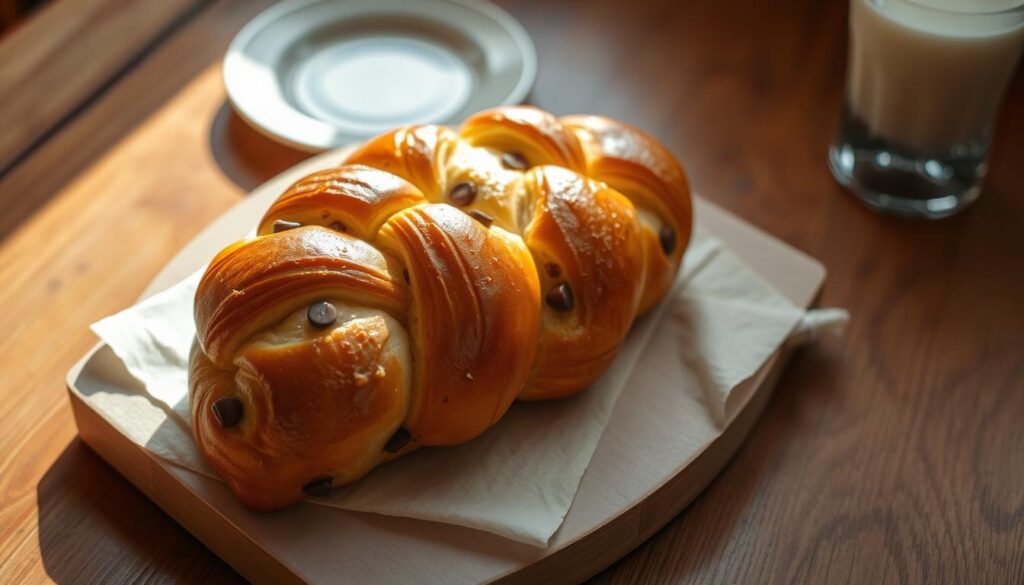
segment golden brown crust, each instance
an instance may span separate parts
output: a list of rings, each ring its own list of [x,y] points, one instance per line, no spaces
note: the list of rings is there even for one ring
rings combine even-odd
[[[196,346],[191,357],[191,388],[194,428],[199,448],[244,504],[255,509],[275,509],[301,498],[303,485],[328,470],[337,470],[340,484],[356,479],[377,463],[377,457],[367,457],[367,453],[378,453],[400,425],[407,409],[409,388],[407,374],[397,362],[401,358],[384,350],[395,326],[378,315],[352,321],[326,335],[280,345],[261,343],[250,345],[239,355],[235,374],[215,366]],[[245,414],[238,426],[224,428],[214,417],[212,405],[218,400],[229,396],[241,400]],[[338,391],[342,388],[352,388],[351,392]]]
[[[448,152],[458,138],[452,130],[441,126],[411,126],[395,129],[370,140],[347,157],[346,164],[361,164],[388,172],[404,179],[416,187],[431,201],[438,202],[447,190],[446,178],[444,172],[444,162],[448,157]]]
[[[566,129],[558,118],[545,111],[533,107],[521,106],[500,108],[480,112],[470,117],[462,126],[459,133],[460,137],[473,146],[490,148],[500,152],[516,152],[523,156],[528,166],[534,166],[547,164],[560,166],[581,173],[587,171],[583,151],[575,135]]]
[[[282,194],[261,220],[258,229],[258,235],[273,234],[275,221],[282,220],[295,222],[304,225],[334,226],[335,231],[341,231],[364,240],[372,238],[387,219],[402,209],[425,201],[423,193],[408,182],[396,176],[363,165],[349,165],[316,172],[298,181]]]
[[[543,267],[542,289],[547,291],[562,284],[568,284],[573,300],[573,310],[563,311],[549,305],[545,307],[539,348],[533,372],[521,396],[525,399],[547,399],[571,394],[587,386],[603,372],[615,356],[636,315],[644,269],[639,227],[634,209],[627,199],[608,187],[556,166],[535,167],[526,179],[527,189],[535,193],[536,214],[525,230],[524,238],[538,265]]]
[[[266,510],[359,478],[373,467],[420,446],[457,444],[472,439],[499,420],[514,399],[549,399],[576,393],[599,377],[615,357],[635,317],[662,298],[674,280],[691,232],[690,196],[683,171],[665,149],[639,130],[605,118],[579,115],[560,119],[535,108],[517,107],[484,111],[470,118],[457,133],[434,125],[401,128],[368,141],[341,165],[296,181],[265,213],[256,238],[230,245],[212,261],[198,288],[195,308],[198,342],[191,361],[192,404],[196,438],[203,453],[247,506]]]
[[[199,284],[196,297],[195,316],[198,338],[205,353],[218,365],[225,367],[233,360],[236,349],[248,336],[281,320],[285,315],[320,298],[339,297],[400,315],[406,304],[407,288],[398,270],[389,265],[389,259],[376,248],[364,242],[330,230],[310,226],[257,238],[231,246],[214,258]]]
[[[635,127],[602,116],[568,116],[561,119],[564,125],[577,136],[586,154],[586,172],[592,178],[604,182],[630,199],[637,208],[654,214],[656,223],[669,226],[677,239],[670,255],[658,254],[662,247],[656,224],[644,225],[647,264],[646,279],[640,312],[645,312],[664,296],[673,281],[692,232],[692,198],[684,171],[671,153],[653,138]]]
[[[540,307],[536,270],[521,240],[502,236],[495,227],[488,231],[476,221],[447,205],[428,205],[404,210],[387,222],[381,232],[380,244],[402,258],[409,271],[411,287],[416,290],[408,313],[416,363],[426,365],[415,369],[412,400],[406,426],[418,442],[425,445],[450,445],[464,442],[483,432],[503,415],[524,383],[536,353]]]

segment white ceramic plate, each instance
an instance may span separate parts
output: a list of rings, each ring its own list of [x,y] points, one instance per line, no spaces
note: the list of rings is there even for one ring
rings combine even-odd
[[[269,137],[304,150],[318,151],[357,141],[403,124],[424,123],[455,124],[479,109],[523,102],[536,79],[537,59],[534,47],[523,27],[499,7],[480,0],[286,0],[259,14],[239,32],[229,47],[224,63],[224,80],[230,102],[242,117]]]

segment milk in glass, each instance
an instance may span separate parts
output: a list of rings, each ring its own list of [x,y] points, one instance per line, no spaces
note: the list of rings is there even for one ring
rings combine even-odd
[[[1024,0],[850,0],[850,38],[845,108],[839,136],[829,155],[835,177],[874,208],[906,214],[940,217],[954,213],[976,199],[985,168],[991,125],[1024,46]]]

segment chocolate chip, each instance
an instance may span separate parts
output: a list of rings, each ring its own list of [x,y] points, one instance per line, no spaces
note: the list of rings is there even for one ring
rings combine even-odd
[[[670,226],[663,226],[659,231],[659,236],[661,247],[666,255],[671,255],[675,248],[676,244],[676,232]]]
[[[553,278],[558,278],[561,274],[561,270],[557,263],[550,262],[545,265],[545,269],[548,275]]]
[[[477,192],[477,188],[473,183],[467,182],[460,182],[453,187],[449,196],[452,203],[457,206],[462,207],[470,204],[475,199]]]
[[[571,311],[574,306],[574,298],[570,286],[566,283],[561,283],[548,291],[545,298],[547,304],[554,309],[560,311]]]
[[[327,496],[330,492],[333,486],[333,478],[329,476],[314,479],[303,486],[303,491],[310,496],[319,497]]]
[[[506,168],[514,170],[525,170],[529,168],[529,164],[523,155],[518,152],[510,152],[502,154],[501,161]]]
[[[390,453],[396,453],[406,446],[409,442],[411,437],[409,432],[403,428],[399,428],[391,437],[384,446],[384,450]]]
[[[218,422],[222,427],[227,428],[236,426],[242,419],[244,409],[243,404],[240,399],[232,397],[225,397],[219,399],[213,403],[212,407],[213,413]]]
[[[403,278],[407,284],[410,282],[409,271],[405,268],[403,268],[402,272]]]
[[[334,221],[328,226],[333,230],[341,232],[347,232],[345,225],[338,221]]]
[[[493,223],[494,217],[484,212],[477,210],[472,210],[468,212],[469,216],[475,219],[485,226],[483,227],[489,227]]]
[[[283,220],[276,220],[273,225],[273,232],[277,233],[289,230],[296,228],[301,227],[301,223]]]
[[[314,327],[319,328],[324,328],[333,324],[337,318],[337,313],[333,304],[325,301],[321,301],[310,305],[307,311],[307,318]]]

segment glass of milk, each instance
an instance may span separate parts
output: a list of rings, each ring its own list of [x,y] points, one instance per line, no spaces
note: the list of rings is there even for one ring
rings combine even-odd
[[[1024,46],[1024,0],[850,0],[850,40],[845,104],[839,134],[829,153],[830,168],[838,181],[874,209],[897,214],[938,218],[956,213],[977,199],[985,172],[992,122]]]

